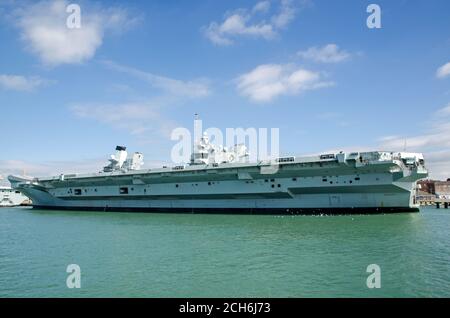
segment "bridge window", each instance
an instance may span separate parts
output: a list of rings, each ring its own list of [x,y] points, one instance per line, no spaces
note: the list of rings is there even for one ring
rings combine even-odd
[[[335,155],[333,154],[323,154],[325,155],[321,155],[320,158],[321,160],[330,159],[334,159],[335,157]]]
[[[281,163],[286,162],[293,162],[295,161],[295,157],[284,157],[282,158],[277,158],[276,161],[277,162]]]
[[[75,189],[74,192],[75,195],[81,195],[82,194],[82,190],[80,189]]]
[[[123,187],[119,189],[120,194],[128,194],[129,192],[127,187]]]

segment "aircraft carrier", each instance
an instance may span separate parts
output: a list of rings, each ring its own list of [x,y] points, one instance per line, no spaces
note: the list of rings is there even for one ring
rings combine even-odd
[[[155,169],[143,169],[143,154],[135,153],[129,158],[125,147],[118,146],[108,165],[101,172],[88,174],[62,174],[54,177],[36,178],[8,176],[12,186],[31,199],[35,208],[44,209],[90,211],[205,213],[280,214],[337,214],[362,213],[417,212],[420,205],[415,201],[416,181],[427,177],[423,154],[417,153],[380,151],[328,153],[314,156],[302,157],[290,156],[250,163],[245,160],[248,156],[245,146],[238,145],[231,149],[218,148],[210,143],[207,135],[203,135],[195,144],[189,164]]]

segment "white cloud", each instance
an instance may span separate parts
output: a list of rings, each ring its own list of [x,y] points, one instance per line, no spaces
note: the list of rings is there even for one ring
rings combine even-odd
[[[25,43],[27,48],[33,53],[38,56],[42,63],[48,66],[56,66],[62,64],[70,64],[81,63],[90,59],[94,56],[97,50],[102,44],[105,32],[110,30],[117,31],[123,30],[131,26],[139,20],[136,18],[130,18],[125,10],[121,9],[113,8],[104,9],[91,7],[81,6],[81,28],[68,28],[66,24],[67,17],[66,8],[69,3],[65,0],[50,0],[48,1],[41,1],[34,4],[28,4],[21,8],[16,10],[14,14],[16,23],[20,30],[22,39]]]
[[[125,66],[123,66],[111,61],[103,61],[103,64],[107,67],[113,70],[125,73],[147,82],[152,86],[156,88],[161,89],[174,96],[180,96],[194,98],[199,98],[207,96],[211,94],[207,79],[201,79],[189,81],[183,81],[162,76]]]
[[[281,0],[277,13],[271,16],[268,21],[264,17],[270,10],[271,5],[269,1],[262,1],[257,3],[251,10],[245,9],[239,9],[231,14],[226,14],[223,23],[211,22],[208,27],[203,28],[205,36],[212,42],[217,45],[229,45],[233,44],[235,38],[239,36],[248,36],[258,38],[263,38],[267,40],[274,38],[280,29],[285,28],[295,17],[296,10],[291,0]]]
[[[391,150],[395,151],[402,150],[406,147],[406,151],[412,151],[423,152],[432,177],[440,179],[445,179],[450,177],[450,149],[450,122],[450,103],[433,114],[429,123],[427,123],[427,128],[422,134],[408,137],[400,136],[392,136],[384,137],[379,140],[381,147],[386,150]]]
[[[157,75],[134,68],[121,65],[111,61],[102,61],[102,64],[109,69],[134,77],[147,83],[152,87],[163,92],[159,95],[151,99],[145,98],[143,99],[136,96],[136,92],[128,86],[116,86],[114,89],[124,90],[132,93],[132,97],[134,101],[122,103],[82,103],[74,104],[70,107],[70,111],[79,118],[96,121],[104,124],[116,129],[125,130],[140,142],[149,143],[153,144],[169,138],[173,129],[180,126],[173,121],[165,117],[163,113],[175,105],[186,102],[187,99],[194,98],[200,98],[208,96],[210,92],[209,86],[206,80],[202,79],[189,81],[183,81]]]
[[[151,123],[157,124],[159,120],[159,113],[155,111],[153,105],[147,104],[130,103],[117,105],[111,104],[95,104],[90,103],[86,104],[78,104],[70,107],[70,111],[78,117],[86,119],[91,119],[108,124],[116,128],[128,130],[131,134],[136,135],[144,133],[153,127],[154,127]]]
[[[296,54],[305,59],[312,60],[316,62],[327,63],[335,63],[342,62],[349,59],[352,55],[347,52],[342,50],[335,44],[328,44],[322,47],[311,47],[304,51],[300,51]]]
[[[279,13],[275,15],[271,18],[271,20],[275,27],[280,28],[285,28],[295,17],[296,11],[297,11],[295,7],[293,5],[293,1],[291,0],[281,0],[281,5],[279,9]]]
[[[450,150],[438,150],[431,152],[427,152],[424,154],[426,162],[426,165],[429,170],[430,177],[434,179],[443,180],[447,180],[450,176]]]
[[[142,138],[151,136],[164,137],[169,137],[172,129],[178,126],[173,122],[166,119],[162,116],[159,110],[161,106],[158,101],[150,101],[146,102],[135,102],[119,104],[101,104],[89,103],[72,105],[70,109],[73,114],[80,118],[94,120],[108,125],[114,128],[128,131],[132,135]]]
[[[443,117],[449,117],[450,115],[450,102],[448,105],[442,108],[435,113],[435,117],[438,119]]]
[[[7,90],[12,90],[29,92],[33,91],[39,87],[47,85],[53,82],[42,78],[38,76],[28,76],[16,75],[0,74],[0,87]]]
[[[332,82],[327,82],[322,80],[322,75],[319,73],[296,67],[292,65],[272,64],[265,64],[257,67],[251,71],[238,77],[237,80],[237,88],[240,94],[247,97],[256,102],[267,102],[281,95],[290,95],[297,94],[303,91],[334,85]]]
[[[436,75],[437,77],[442,79],[443,78],[450,76],[450,62],[447,63],[443,65],[444,66],[439,67],[436,73]]]
[[[266,1],[261,1],[256,4],[253,8],[252,11],[255,12],[260,12],[265,13],[269,11],[271,5],[270,1]]]
[[[420,135],[410,137],[394,136],[388,136],[380,139],[381,144],[387,149],[402,149],[406,146],[408,150],[427,150],[435,148],[450,147],[450,115],[449,106],[448,106],[436,112],[436,114],[442,114],[438,117],[432,116],[434,119],[427,125],[428,127],[424,133]]]
[[[248,26],[246,21],[250,20],[248,16],[244,16],[236,14],[230,16],[220,25],[214,22],[213,21],[205,31],[205,36],[215,44],[220,45],[229,45],[234,42],[228,36],[245,35],[250,35],[256,37],[260,36],[266,39],[274,37],[275,33],[272,26],[268,24],[262,23]]]

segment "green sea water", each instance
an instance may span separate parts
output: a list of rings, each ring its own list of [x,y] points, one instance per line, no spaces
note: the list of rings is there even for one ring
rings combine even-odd
[[[450,210],[426,208],[419,213],[380,215],[327,216],[274,216],[106,213],[80,212],[39,211],[26,208],[1,208],[0,213],[0,297],[450,297]],[[81,269],[81,289],[69,289],[66,284],[68,264],[78,264]],[[378,264],[381,270],[381,289],[369,289],[365,283],[369,275],[366,271],[368,264]]]

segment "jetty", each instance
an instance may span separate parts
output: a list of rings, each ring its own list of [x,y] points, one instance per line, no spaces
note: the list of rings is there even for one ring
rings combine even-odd
[[[416,196],[416,201],[422,206],[436,206],[438,209],[442,207],[443,208],[448,209],[450,204],[450,199],[444,198],[437,198],[433,196],[428,196],[418,195],[420,196]]]
[[[417,190],[416,194],[415,199],[421,206],[436,206],[436,208],[443,208],[448,209],[450,204],[450,179],[447,179],[447,181],[427,180],[422,180],[417,183]]]

